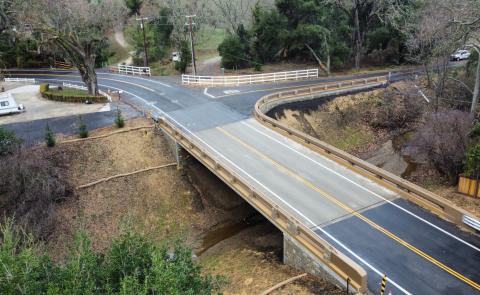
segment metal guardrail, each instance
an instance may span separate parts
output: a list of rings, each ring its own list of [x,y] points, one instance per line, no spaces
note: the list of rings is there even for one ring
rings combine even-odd
[[[89,89],[85,86],[77,85],[64,82],[63,82],[62,86],[66,88],[78,89],[81,90],[87,90]],[[106,97],[110,103],[111,101],[112,103],[112,99],[111,95],[101,90],[99,90],[99,94]]]
[[[182,84],[186,85],[209,86],[213,87],[218,86],[239,85],[256,84],[274,82],[272,83],[291,80],[298,80],[314,78],[318,78],[319,74],[319,69],[309,69],[305,70],[282,72],[249,75],[231,76],[204,76],[186,75],[182,75]]]
[[[273,200],[263,193],[250,186],[246,180],[239,174],[215,158],[210,151],[202,147],[202,145],[188,136],[172,123],[162,117],[156,119],[161,128],[187,150],[235,191],[279,228],[283,232],[287,233],[304,247],[345,282],[349,281],[350,285],[360,294],[366,294],[367,290],[367,274],[365,270],[355,262],[335,248],[316,234],[309,228],[305,226],[291,214],[286,211],[276,204]]]
[[[480,232],[480,221],[469,216],[463,216],[462,221],[463,219],[463,223]]]
[[[369,86],[373,87],[389,82],[386,76],[372,78],[347,81],[319,85],[267,95],[262,98],[255,104],[254,115],[260,122],[269,127],[282,133],[300,143],[310,148],[319,152],[362,175],[366,176],[372,180],[382,184],[383,186],[399,193],[403,198],[407,199],[445,219],[449,220],[459,226],[464,227],[465,224],[471,229],[472,221],[479,222],[474,218],[469,216],[468,212],[458,207],[451,202],[421,187],[365,161],[351,155],[335,147],[297,130],[283,124],[265,114],[270,110],[279,105],[293,101],[299,98],[307,96],[311,98],[319,97],[326,94],[333,95],[342,91],[346,92],[351,91],[362,86]],[[466,219],[468,223],[464,222]]]
[[[33,78],[4,78],[4,81],[7,82],[18,82],[31,83],[35,84],[36,82],[37,81]]]
[[[110,72],[114,72],[116,73],[130,75],[128,74],[141,76],[143,75],[147,76],[151,76],[151,68],[149,67],[140,67],[124,65],[118,64],[120,65],[114,66],[109,66],[108,69]]]

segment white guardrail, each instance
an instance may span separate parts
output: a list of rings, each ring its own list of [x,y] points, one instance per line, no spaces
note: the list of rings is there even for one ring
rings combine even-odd
[[[87,90],[89,89],[85,86],[77,85],[63,82],[62,86],[66,88],[78,89],[81,90]],[[111,102],[112,102],[112,97],[107,93],[101,90],[99,90],[99,94],[103,96],[107,97],[108,101]]]
[[[314,78],[318,78],[319,74],[319,69],[309,69],[307,70],[291,71],[283,72],[269,73],[248,75],[232,76],[204,76],[186,75],[182,75],[182,84],[189,85],[219,86],[234,85],[256,84],[263,83],[278,82],[290,80],[298,80]]]
[[[109,66],[108,69],[110,72],[114,72],[129,75],[127,74],[143,76],[141,75],[150,76],[151,76],[151,71],[150,67],[138,67],[134,66],[122,65],[118,64],[120,65],[113,66]]]
[[[36,82],[37,81],[33,78],[4,78],[4,81],[7,82],[16,82],[31,83],[35,84]]]
[[[465,224],[471,227],[480,232],[480,221],[473,218],[469,216],[465,215],[464,215],[462,219],[463,219],[464,224]]]

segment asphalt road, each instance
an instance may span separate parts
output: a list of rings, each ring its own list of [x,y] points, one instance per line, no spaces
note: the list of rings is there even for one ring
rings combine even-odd
[[[236,171],[250,185],[267,195],[270,199],[295,216],[315,232],[361,265],[368,273],[368,287],[376,294],[380,293],[379,285],[384,273],[388,276],[387,293],[399,294],[480,294],[480,241],[477,237],[459,230],[453,225],[402,199],[394,193],[340,165],[280,135],[258,123],[251,115],[254,103],[262,96],[281,89],[346,78],[341,77],[272,85],[259,85],[227,89],[183,88],[170,79],[129,77],[105,73],[99,73],[100,87],[123,91],[122,98],[174,123],[192,140],[212,152],[216,160]],[[75,73],[57,73],[51,74],[38,72],[33,74],[16,74],[11,76],[27,76],[48,81],[80,82]]]

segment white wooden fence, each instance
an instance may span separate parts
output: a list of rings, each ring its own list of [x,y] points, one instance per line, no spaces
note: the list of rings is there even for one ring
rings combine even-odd
[[[89,89],[85,86],[77,85],[63,82],[63,84],[62,84],[64,88],[69,88],[83,90],[87,91]],[[99,94],[106,97],[110,103],[112,101],[112,97],[107,93],[101,90],[99,90]]]
[[[18,82],[27,83],[31,83],[35,84],[36,82],[37,81],[33,78],[4,78],[4,81],[7,82]]]
[[[309,69],[305,70],[282,72],[249,75],[233,76],[204,76],[186,75],[182,75],[182,84],[189,85],[198,85],[215,87],[216,86],[241,85],[252,84],[269,83],[273,82],[273,83],[290,80],[298,80],[314,78],[318,78],[319,74],[318,69]]]
[[[151,71],[150,67],[140,67],[124,65],[118,64],[120,65],[107,67],[110,72],[114,72],[129,75],[127,74],[143,76],[141,75],[150,76],[151,76]]]

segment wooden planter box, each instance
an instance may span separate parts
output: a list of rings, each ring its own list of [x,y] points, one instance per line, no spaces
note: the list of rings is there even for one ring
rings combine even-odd
[[[466,175],[460,175],[459,178],[458,188],[458,192],[467,195],[478,198],[480,197],[480,178],[479,180],[470,178],[465,176]]]

